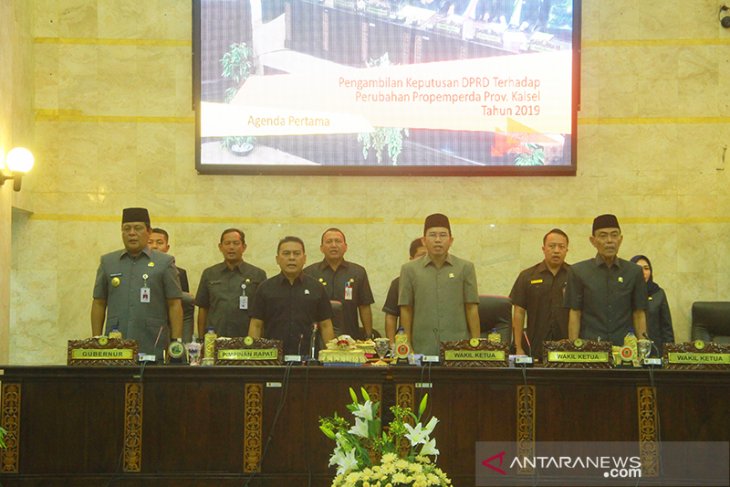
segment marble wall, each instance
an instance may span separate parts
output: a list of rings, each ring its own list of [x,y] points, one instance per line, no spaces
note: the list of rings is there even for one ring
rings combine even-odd
[[[688,339],[690,305],[695,300],[728,299],[730,262],[722,257],[730,250],[730,205],[725,150],[730,140],[730,114],[725,82],[730,76],[730,32],[719,27],[715,0],[584,0],[581,87],[578,145],[578,172],[575,177],[501,178],[200,176],[194,169],[194,115],[191,109],[191,6],[185,1],[123,2],[112,0],[31,0],[22,5],[32,13],[35,150],[39,164],[27,181],[31,214],[13,219],[10,361],[16,364],[64,363],[66,340],[90,335],[89,314],[94,276],[100,254],[120,247],[119,220],[123,206],[148,206],[155,224],[169,229],[178,263],[187,270],[194,288],[203,269],[221,259],[216,246],[221,229],[236,225],[247,231],[247,259],[274,274],[276,241],[286,234],[300,235],[308,245],[309,261],[319,260],[318,237],[326,226],[341,226],[349,240],[348,258],[367,267],[375,294],[376,324],[382,328],[382,304],[388,285],[406,259],[409,242],[421,234],[423,216],[438,211],[450,215],[455,238],[453,253],[476,262],[480,293],[507,294],[519,270],[540,260],[541,235],[558,225],[572,237],[568,260],[578,261],[595,255],[588,241],[593,216],[609,211],[618,214],[624,231],[623,257],[643,252],[653,259],[657,281],[668,291],[678,339]]]
[[[0,3],[0,83],[0,171],[4,166],[5,154],[12,148],[18,146],[33,147],[32,96],[32,66],[28,61],[32,55],[30,12],[25,7],[22,0],[7,0]],[[9,180],[0,189],[0,363],[7,363],[9,358],[10,312],[11,225],[13,209],[22,207],[28,199],[13,191],[13,181]]]

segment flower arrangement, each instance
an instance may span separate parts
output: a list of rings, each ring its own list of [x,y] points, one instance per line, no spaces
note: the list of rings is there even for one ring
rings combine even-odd
[[[320,418],[320,429],[325,435],[337,443],[328,465],[337,467],[337,473],[331,487],[392,487],[401,486],[424,487],[443,487],[452,485],[446,474],[436,466],[431,456],[435,457],[439,454],[435,440],[429,437],[439,420],[433,416],[424,426],[422,419],[429,395],[425,394],[415,415],[410,408],[395,406],[390,408],[394,418],[385,429],[381,427],[378,402],[372,402],[366,390],[361,387],[362,403],[355,391],[350,387],[352,402],[347,408],[355,418],[354,425],[335,413],[333,417]]]

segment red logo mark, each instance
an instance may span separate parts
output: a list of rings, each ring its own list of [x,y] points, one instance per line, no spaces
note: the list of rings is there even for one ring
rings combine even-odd
[[[502,475],[507,475],[506,471],[502,469],[491,464],[492,461],[498,458],[499,460],[499,466],[501,467],[503,463],[504,457],[507,452],[503,451],[483,461],[482,465],[491,469]]]

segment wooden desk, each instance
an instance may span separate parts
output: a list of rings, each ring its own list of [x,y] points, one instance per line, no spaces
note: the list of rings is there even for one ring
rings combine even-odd
[[[334,471],[326,466],[334,445],[318,429],[318,418],[335,412],[350,418],[345,406],[350,402],[348,387],[364,386],[387,406],[397,403],[417,405],[424,391],[430,394],[431,413],[441,420],[434,433],[441,453],[438,462],[458,486],[474,485],[475,441],[531,441],[614,440],[650,442],[660,439],[656,421],[661,417],[661,439],[669,441],[687,440],[730,441],[730,372],[655,371],[656,402],[653,397],[648,370],[590,370],[528,369],[525,375],[518,369],[379,368],[268,367],[264,368],[155,366],[144,369],[122,368],[5,367],[2,382],[2,425],[9,430],[7,450],[2,451],[2,486],[27,485],[98,485],[131,486],[242,486],[250,476],[252,485],[285,486],[316,485],[329,485]]]

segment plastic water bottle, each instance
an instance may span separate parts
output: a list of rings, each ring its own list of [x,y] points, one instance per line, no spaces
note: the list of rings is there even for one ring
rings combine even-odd
[[[500,344],[501,342],[501,337],[500,333],[497,332],[496,328],[493,328],[488,335],[488,342],[492,344]]]
[[[215,342],[217,335],[212,327],[209,327],[206,332],[204,338],[204,356],[202,364],[205,365],[214,365]]]
[[[123,337],[121,332],[118,327],[118,325],[114,325],[111,330],[108,334],[108,338],[113,339],[122,339]]]

